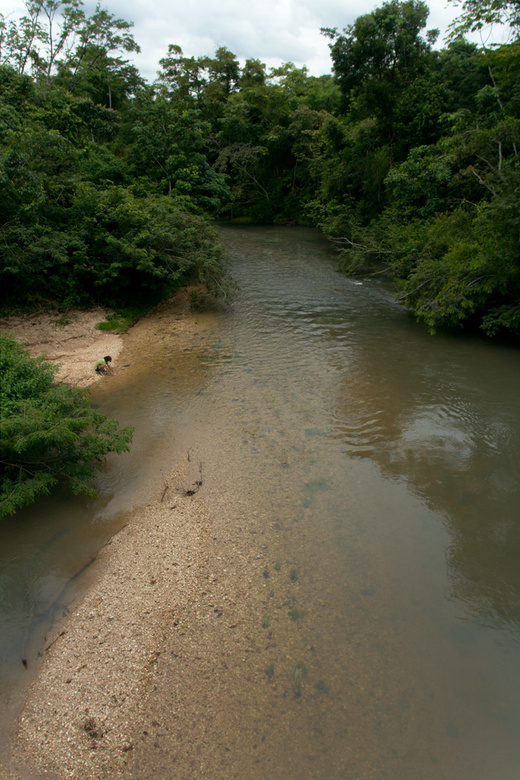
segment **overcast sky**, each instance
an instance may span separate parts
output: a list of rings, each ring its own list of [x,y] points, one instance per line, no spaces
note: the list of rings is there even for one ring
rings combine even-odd
[[[378,8],[383,3],[369,0],[232,0],[107,0],[101,5],[115,16],[134,23],[133,33],[142,53],[133,56],[133,61],[147,80],[154,81],[160,58],[164,56],[170,43],[179,44],[186,56],[212,55],[217,47],[225,46],[243,62],[248,58],[257,58],[272,68],[284,62],[292,62],[299,67],[306,65],[311,75],[330,73],[331,66],[327,39],[320,34],[321,27],[336,27],[341,29],[354,22],[357,17]],[[437,28],[441,30],[440,43],[447,27],[457,14],[457,6],[444,0],[429,0],[430,13],[427,29]],[[0,9],[7,18],[15,18],[23,8],[23,0],[0,0]],[[90,13],[95,8],[95,2],[84,0],[85,9]]]

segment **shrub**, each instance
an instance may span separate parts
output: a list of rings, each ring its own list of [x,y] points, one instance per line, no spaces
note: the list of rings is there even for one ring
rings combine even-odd
[[[56,367],[41,358],[31,358],[17,341],[9,335],[0,334],[0,518],[13,513],[34,501],[38,496],[49,493],[52,487],[61,482],[67,483],[74,493],[95,496],[95,491],[90,482],[96,470],[101,470],[107,453],[128,451],[133,432],[131,428],[120,429],[117,421],[110,419],[90,405],[88,391],[55,383]]]

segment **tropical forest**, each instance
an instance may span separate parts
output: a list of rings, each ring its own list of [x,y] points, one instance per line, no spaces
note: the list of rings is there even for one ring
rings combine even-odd
[[[0,16],[0,306],[3,311],[102,306],[121,311],[158,302],[186,283],[200,283],[216,295],[227,295],[232,288],[218,234],[218,221],[304,225],[318,228],[335,246],[339,269],[346,274],[385,278],[400,302],[432,335],[445,328],[465,329],[486,338],[517,339],[520,323],[520,52],[518,3],[507,0],[465,0],[443,48],[438,45],[439,32],[428,28],[428,5],[420,0],[388,0],[344,29],[322,29],[329,43],[332,73],[315,77],[289,61],[270,70],[258,59],[239,60],[226,46],[204,56],[188,56],[173,41],[158,64],[156,80],[148,84],[131,61],[139,46],[132,33],[132,21],[120,19],[99,5],[89,16],[81,0],[28,0],[24,17],[13,21]],[[85,464],[109,449],[123,451],[132,433],[117,430],[84,404],[84,396],[64,399],[47,367],[33,365],[12,339],[2,336],[0,356],[3,379],[1,455],[6,512],[12,512],[65,474],[81,492],[90,473]],[[45,467],[20,471],[20,461],[35,463],[37,451],[68,452],[66,469]],[[475,33],[492,23],[509,27],[509,43],[493,46],[474,42]],[[60,427],[43,423],[47,413],[54,419],[59,408]],[[42,408],[42,388],[52,396]],[[97,426],[99,435],[78,435]]]

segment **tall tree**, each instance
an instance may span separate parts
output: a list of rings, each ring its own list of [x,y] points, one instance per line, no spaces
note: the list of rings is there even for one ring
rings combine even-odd
[[[323,33],[334,41],[330,46],[334,72],[345,94],[368,82],[374,81],[389,84],[399,81],[409,82],[411,76],[421,63],[430,43],[437,37],[439,31],[430,31],[427,42],[421,37],[429,12],[427,5],[421,0],[390,0],[372,12],[361,16],[341,34],[335,29],[324,28]]]
[[[166,89],[168,97],[180,102],[193,103],[200,100],[208,80],[206,58],[185,57],[181,47],[175,44],[169,44],[167,55],[159,61],[161,68],[158,72],[157,85]]]
[[[459,35],[469,32],[476,32],[482,30],[485,26],[498,24],[510,27],[517,39],[520,34],[520,0],[448,0],[455,5],[462,7],[462,13],[451,26],[454,34]]]
[[[350,112],[353,119],[358,120],[373,116],[377,118],[381,133],[381,142],[391,142],[395,134],[393,126],[395,109],[402,93],[420,73],[428,69],[431,45],[439,33],[435,30],[428,32],[425,39],[420,35],[425,28],[429,10],[425,3],[420,0],[390,0],[371,13],[361,16],[340,34],[336,29],[323,29],[324,34],[333,40],[330,46],[334,73],[343,93],[346,107]]]
[[[111,14],[98,4],[90,17],[85,14],[83,0],[26,0],[26,14],[18,21],[6,22],[4,17],[0,17],[0,64],[10,64],[20,75],[30,71],[33,76],[48,81],[59,72],[69,88],[74,91],[80,83],[104,81],[105,102],[111,108],[113,85],[121,92],[121,82],[125,82],[127,93],[140,82],[136,69],[128,65],[128,61],[121,57],[122,52],[136,52],[140,50],[130,31],[133,24]]]
[[[162,94],[156,95],[151,88],[140,92],[125,118],[124,129],[125,156],[135,177],[144,177],[155,192],[181,199],[188,210],[205,209],[213,212],[228,193],[225,177],[213,170],[208,160],[211,125],[203,119],[199,110],[170,101]]]

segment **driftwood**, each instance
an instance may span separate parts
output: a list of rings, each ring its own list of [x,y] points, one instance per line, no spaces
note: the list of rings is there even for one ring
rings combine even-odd
[[[199,479],[193,483],[191,488],[185,489],[184,488],[183,495],[187,496],[191,496],[195,494],[199,490],[203,483],[202,474],[202,462],[199,462]]]
[[[199,477],[190,487],[186,488],[176,488],[175,492],[179,495],[188,496],[192,496],[198,492],[203,483],[202,472],[202,462],[199,462]],[[167,494],[170,489],[170,485],[166,484],[165,485],[160,501],[163,502]],[[187,459],[188,463],[191,463],[190,448],[187,452]]]

